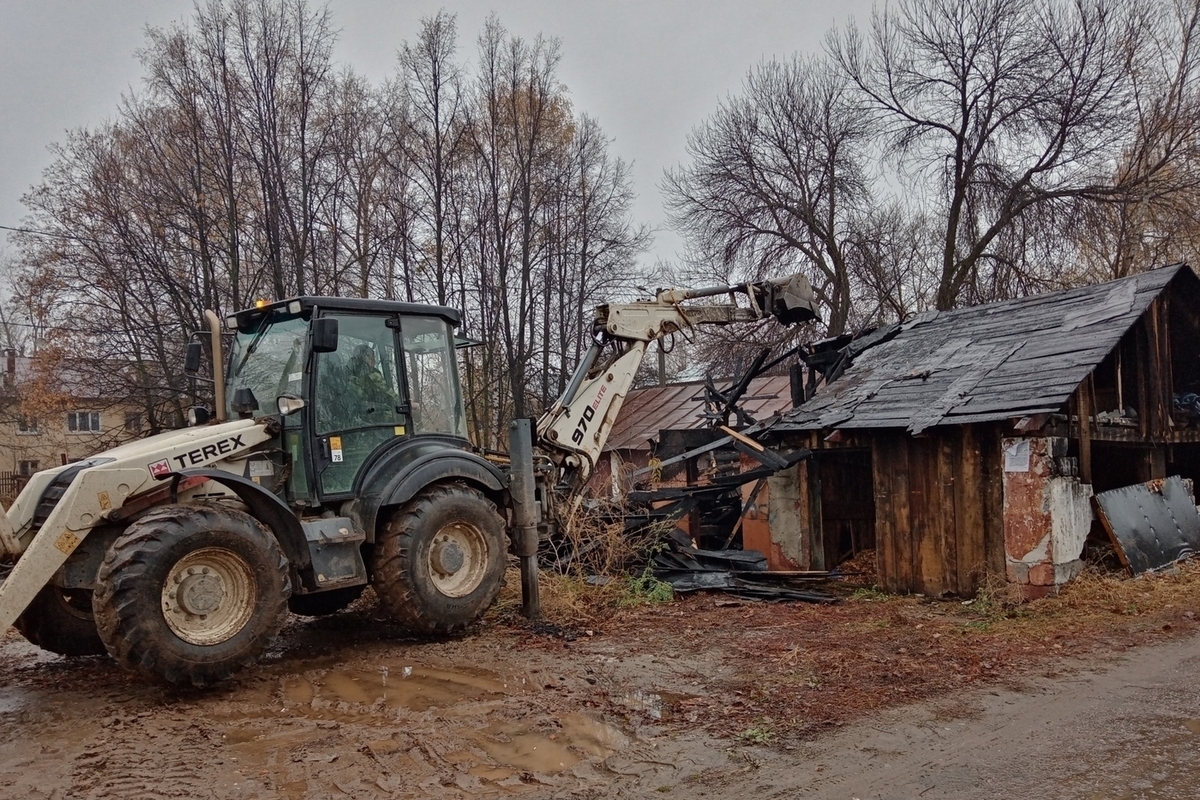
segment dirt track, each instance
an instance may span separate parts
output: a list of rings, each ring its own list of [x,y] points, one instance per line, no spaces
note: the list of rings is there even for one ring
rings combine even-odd
[[[143,684],[103,659],[64,660],[40,654],[11,631],[0,644],[0,797],[106,798],[547,797],[729,797],[928,798],[1043,796],[1086,798],[1195,797],[1200,739],[1200,636],[1191,629],[1174,640],[1135,648],[1097,673],[1085,671],[1080,663],[1055,654],[1038,661],[1037,673],[1005,678],[1012,687],[967,688],[792,738],[772,738],[766,728],[736,726],[742,735],[714,736],[720,725],[704,724],[725,708],[732,720],[749,701],[738,679],[737,628],[779,639],[782,626],[828,614],[812,607],[754,607],[701,611],[697,602],[664,608],[590,637],[583,629],[572,642],[495,624],[462,641],[414,643],[366,612],[293,623],[266,664],[211,692],[179,694]],[[738,611],[743,620],[706,636],[704,612],[722,620]]]

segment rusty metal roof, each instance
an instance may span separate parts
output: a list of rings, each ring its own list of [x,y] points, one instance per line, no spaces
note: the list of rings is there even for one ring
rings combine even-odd
[[[661,430],[683,430],[703,427],[705,421],[699,416],[703,411],[704,386],[701,381],[632,390],[627,395],[604,450],[649,450],[649,440],[657,437]],[[753,379],[738,405],[758,420],[780,413],[791,408],[790,382],[788,376],[764,376]],[[718,390],[725,387],[718,384]]]
[[[913,434],[940,424],[968,424],[1060,410],[1083,379],[1095,369],[1167,286],[1176,279],[1197,282],[1195,274],[1185,265],[1175,265],[1104,283],[950,311],[924,313],[904,323],[893,338],[865,349],[842,375],[805,404],[784,416],[774,431],[843,428],[905,428]]]

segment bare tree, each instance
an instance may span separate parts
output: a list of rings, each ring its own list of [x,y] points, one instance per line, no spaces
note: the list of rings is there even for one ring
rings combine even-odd
[[[442,10],[433,17],[422,20],[421,30],[415,43],[406,43],[400,52],[401,78],[410,115],[411,132],[404,139],[409,162],[414,168],[414,188],[418,195],[416,213],[431,240],[431,258],[423,260],[422,271],[433,279],[436,303],[446,304],[449,299],[447,264],[453,261],[448,234],[449,230],[450,198],[458,165],[467,156],[465,119],[467,114],[461,82],[461,69],[455,58],[457,43],[456,18]]]
[[[863,213],[871,207],[868,186],[870,127],[851,83],[824,60],[798,57],[786,62],[771,61],[750,72],[742,95],[722,103],[712,117],[692,132],[688,140],[689,165],[667,172],[663,186],[673,223],[697,244],[701,258],[715,264],[745,267],[757,276],[792,269],[806,272],[824,309],[828,332],[841,334],[850,315],[851,275],[846,249]]]
[[[1011,248],[1034,239],[1017,234],[1020,223],[1043,224],[1077,202],[1123,203],[1134,199],[1164,175],[1194,125],[1178,91],[1193,73],[1191,45],[1196,18],[1187,19],[1172,58],[1164,61],[1155,32],[1166,4],[1111,3],[1104,0],[900,0],[875,12],[866,33],[853,26],[829,39],[831,54],[869,102],[889,155],[924,187],[928,216],[942,220],[936,307],[945,308],[1013,293],[1002,273],[1033,283],[1054,276],[1029,274]],[[1131,168],[1114,170],[1113,165],[1122,159]]]
[[[608,154],[608,141],[595,121],[575,113],[556,75],[558,43],[509,36],[494,17],[485,28],[475,75],[455,61],[454,19],[443,13],[426,22],[415,44],[403,46],[398,76],[378,87],[331,61],[332,25],[327,9],[313,11],[301,0],[208,0],[188,23],[151,31],[140,55],[148,76],[143,91],[123,100],[111,125],[68,135],[40,184],[25,197],[32,234],[18,238],[16,322],[69,333],[63,355],[77,372],[84,354],[104,395],[143,405],[152,431],[181,421],[189,384],[181,369],[182,346],[209,307],[223,314],[257,298],[307,292],[382,297],[452,304],[463,310],[462,334],[485,342],[464,356],[470,425],[481,445],[500,444],[513,413],[531,413],[557,391],[588,336],[587,311],[615,286],[630,279],[632,261],[647,235],[628,218],[632,195],[626,166]]]

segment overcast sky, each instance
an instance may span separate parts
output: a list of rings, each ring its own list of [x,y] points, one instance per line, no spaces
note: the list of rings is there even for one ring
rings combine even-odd
[[[865,22],[873,0],[746,0],[736,3],[707,0],[585,2],[373,0],[333,0],[330,4],[339,36],[335,57],[376,82],[393,73],[400,43],[415,36],[421,19],[443,8],[458,16],[460,55],[474,59],[476,37],[487,14],[494,10],[511,33],[530,38],[540,33],[562,39],[561,77],[578,109],[596,118],[613,141],[612,152],[633,164],[636,220],[664,228],[664,214],[658,186],[664,169],[682,163],[687,133],[713,111],[721,98],[737,92],[747,71],[760,61],[820,50],[825,31],[856,16]],[[3,0],[0,28],[0,226],[17,226],[25,212],[19,200],[50,162],[49,144],[62,140],[67,130],[96,125],[111,117],[123,92],[140,90],[141,69],[134,52],[143,44],[146,25],[161,26],[191,16],[192,0]],[[672,233],[661,231],[647,260],[674,260],[680,243]]]

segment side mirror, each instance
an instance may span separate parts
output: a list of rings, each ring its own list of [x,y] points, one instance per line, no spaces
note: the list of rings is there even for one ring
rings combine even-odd
[[[189,375],[194,375],[200,371],[203,352],[201,342],[189,342],[186,348],[185,355],[184,372]]]
[[[327,353],[336,352],[338,345],[338,322],[337,318],[323,317],[313,320],[311,331],[311,348],[314,353]]]
[[[281,416],[287,416],[300,410],[306,406],[304,400],[294,395],[284,394],[277,397],[277,410]]]

